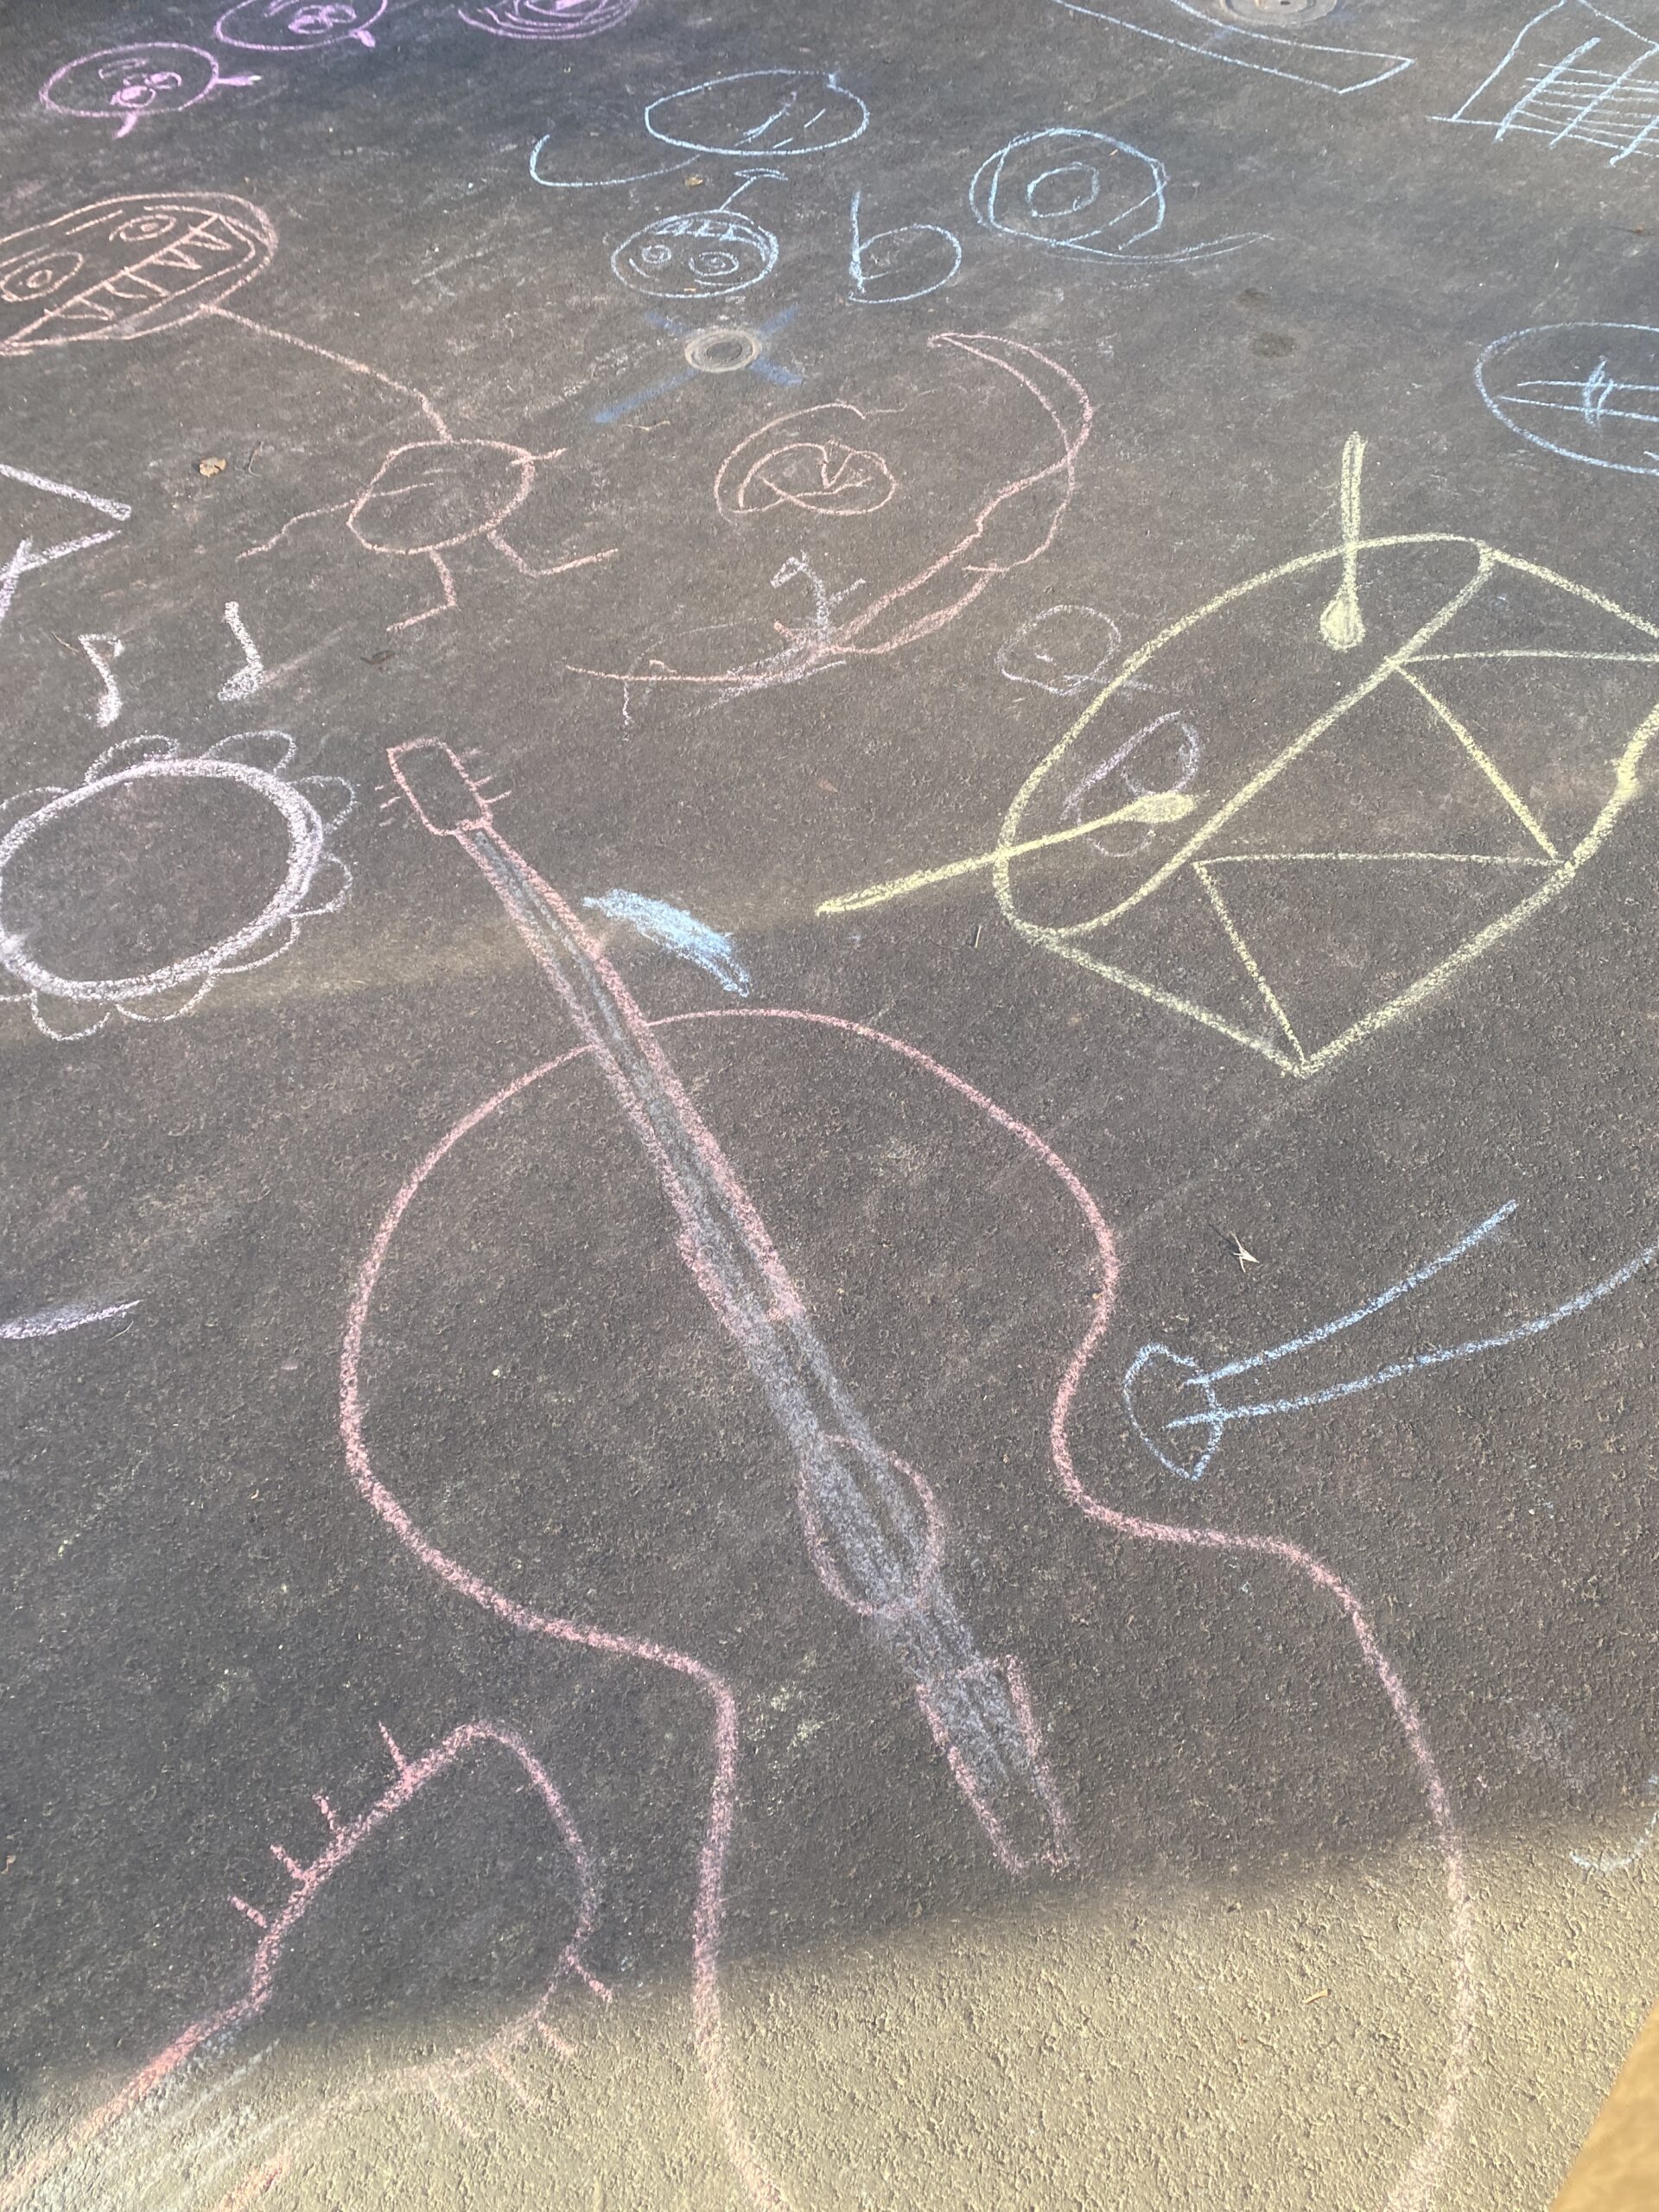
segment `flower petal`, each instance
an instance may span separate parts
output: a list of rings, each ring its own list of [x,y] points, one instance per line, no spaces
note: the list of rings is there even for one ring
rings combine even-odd
[[[294,787],[306,796],[318,813],[326,830],[331,830],[346,818],[355,805],[356,796],[354,786],[343,778],[330,776],[308,776],[295,779]]]
[[[44,786],[21,792],[0,804],[0,835],[62,793],[64,787]]]
[[[221,975],[239,973],[267,964],[289,950],[300,934],[300,921],[291,917],[274,925],[257,940],[245,957],[235,961],[222,963],[216,971]]]
[[[82,779],[87,785],[147,760],[175,757],[177,748],[175,741],[154,734],[134,736],[119,741],[93,760]]]
[[[296,749],[295,740],[288,733],[275,729],[260,729],[235,734],[210,747],[203,757],[238,762],[273,775],[280,775],[290,763]]]
[[[302,904],[292,910],[297,917],[303,918],[334,912],[344,905],[352,887],[353,879],[349,868],[335,855],[325,855],[319,861]]]
[[[99,1001],[73,999],[35,992],[30,994],[30,1012],[35,1025],[44,1034],[61,1042],[94,1034],[110,1020],[111,1009]]]
[[[143,1023],[158,1023],[180,1018],[194,1010],[211,991],[215,977],[210,975],[198,982],[183,984],[172,990],[149,995],[140,999],[117,1001],[116,1010],[126,1020]]]

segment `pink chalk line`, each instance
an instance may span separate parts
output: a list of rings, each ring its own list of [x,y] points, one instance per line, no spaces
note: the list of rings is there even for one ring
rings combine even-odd
[[[67,2137],[46,2150],[0,2186],[0,2212],[20,2203],[41,2180],[91,2140],[112,2127],[205,2048],[250,2024],[265,2010],[274,1992],[285,1943],[329,1881],[368,1840],[474,1746],[495,1745],[512,1757],[541,1799],[575,1865],[579,1893],[575,1925],[545,1989],[531,2010],[486,2043],[476,2054],[477,2062],[493,2066],[539,2031],[561,1982],[569,1977],[607,1999],[609,1994],[592,1976],[581,1956],[597,1918],[598,1888],[590,1853],[553,1782],[521,1735],[492,1722],[477,1721],[458,1727],[417,1759],[401,1763],[392,1784],[357,1818],[341,1822],[327,1811],[330,1841],[310,1865],[301,1866],[277,1850],[292,1886],[284,1905],[270,1918],[234,1895],[231,1902],[263,1930],[242,1995],[192,2024]],[[442,2076],[466,2070],[467,2053],[448,2065],[402,2069],[386,2084],[384,2094],[423,2085],[440,2094]],[[246,2203],[287,2168],[287,2153],[232,2194],[229,2203]]]

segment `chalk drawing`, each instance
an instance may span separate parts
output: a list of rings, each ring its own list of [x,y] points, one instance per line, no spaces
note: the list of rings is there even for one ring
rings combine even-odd
[[[1568,1854],[1573,1864],[1588,1872],[1608,1875],[1628,1871],[1642,1860],[1659,1828],[1659,1809],[1656,1809],[1647,1821],[1632,1847],[1621,1853],[1586,1854],[1573,1851]],[[1659,1796],[1659,1775],[1649,1776],[1643,1793],[1644,1801],[1652,1804]]]
[[[590,36],[617,26],[632,14],[639,0],[462,0],[456,11],[461,20],[468,26],[505,38],[520,41],[567,41]]]
[[[1098,685],[1121,644],[1121,633],[1114,620],[1093,607],[1059,603],[1029,618],[1002,645],[996,656],[996,668],[1008,681],[1032,685],[1060,696],[1073,696]]]
[[[826,1589],[874,1624],[880,1644],[903,1671],[998,1859],[1011,1871],[1069,1859],[1066,1822],[1027,1713],[1022,1718],[1001,1666],[985,1661],[943,1579],[940,1533],[930,1491],[877,1440],[812,1325],[804,1301],[753,1202],[683,1086],[627,987],[569,906],[500,836],[487,801],[450,749],[432,740],[392,747],[392,772],[426,829],[454,840],[489,881],[611,1089],[620,1109],[656,1172],[677,1224],[678,1249],[715,1316],[735,1341],[793,1456],[805,1548]]]
[[[372,49],[376,42],[370,27],[385,15],[390,0],[239,0],[218,18],[213,35],[223,43],[240,49],[276,54],[295,54],[353,41]]]
[[[237,556],[242,561],[270,553],[298,524],[343,512],[350,536],[366,551],[395,558],[425,559],[435,570],[442,595],[439,604],[387,625],[393,633],[453,610],[458,606],[454,575],[443,556],[470,542],[483,541],[525,578],[544,579],[613,557],[616,548],[573,556],[544,568],[531,567],[502,535],[502,525],[528,499],[535,485],[537,466],[561,458],[563,448],[537,453],[500,442],[445,437],[398,447],[387,454],[370,484],[346,499],[292,517],[269,539]]]
[[[1540,449],[1623,474],[1659,474],[1659,331],[1648,326],[1600,323],[1562,323],[1533,327],[1496,340],[1484,350],[1476,365],[1476,385],[1486,406],[1504,426]]]
[[[985,228],[1035,244],[1136,268],[1191,263],[1215,257],[1262,240],[1265,233],[1245,234],[1181,247],[1137,251],[1143,241],[1159,234],[1166,222],[1167,173],[1160,162],[1128,143],[1095,130],[1055,127],[1016,137],[980,165],[969,184],[969,202],[976,219]]]
[[[1497,66],[1452,116],[1435,119],[1489,130],[1497,140],[1516,133],[1542,137],[1551,149],[1567,142],[1593,146],[1607,153],[1609,166],[1618,166],[1632,156],[1659,154],[1659,40],[1635,27],[1640,9],[1598,6],[1590,0],[1554,0],[1519,33]]]
[[[335,776],[289,777],[295,741],[282,731],[254,731],[226,738],[199,755],[182,754],[173,740],[147,735],[125,741],[96,760],[79,786],[42,788],[22,794],[0,810],[0,975],[10,987],[0,995],[28,1004],[37,1028],[56,1039],[90,1035],[117,1014],[132,1022],[175,1020],[199,1007],[220,976],[267,964],[296,943],[304,920],[339,910],[351,888],[350,871],[327,847],[328,833],[346,817],[354,802],[351,785]],[[218,846],[227,817],[247,821],[272,814],[281,826],[280,853],[264,862],[268,876],[236,870],[248,915],[219,938],[175,950],[173,957],[115,974],[80,975],[75,946],[89,927],[100,945],[131,929],[120,905],[126,872],[107,873],[113,842],[132,848],[135,868],[149,842],[165,838],[168,853],[191,834],[204,841],[199,870],[235,865],[235,856]],[[263,819],[247,852],[276,853]],[[54,947],[54,936],[67,931],[67,945]],[[66,876],[79,896],[66,898]]]
[[[988,868],[1004,918],[1029,942],[1255,1053],[1285,1075],[1310,1077],[1412,1011],[1562,893],[1598,852],[1637,791],[1637,768],[1658,724],[1659,628],[1594,591],[1469,536],[1433,531],[1359,538],[1346,531],[1342,543],[1260,573],[1177,620],[1130,656],[1016,793],[995,846],[969,860],[925,868],[821,906],[821,912],[847,912]],[[1197,823],[1150,855],[1144,873],[1103,889],[1096,854],[1068,880],[1058,876],[1046,856],[1083,836],[1078,824],[1035,829],[1045,808],[1058,815],[1077,786],[1078,758],[1110,753],[1128,692],[1166,672],[1159,658],[1205,625],[1239,611],[1259,625],[1276,623],[1280,653],[1349,658],[1347,601],[1355,579],[1394,556],[1440,547],[1458,551],[1465,576],[1410,629],[1344,679],[1332,704],[1295,734],[1263,728],[1230,773],[1225,795],[1140,820]],[[1420,741],[1438,779],[1425,790],[1440,827],[1468,840],[1453,850],[1379,848],[1363,779],[1341,805],[1320,787],[1333,840],[1313,850],[1255,844],[1249,810],[1318,747],[1347,758],[1343,725],[1373,699]],[[1610,708],[1611,760],[1583,772],[1581,792],[1560,800],[1553,826],[1540,819],[1502,766],[1518,734],[1513,707],[1458,712],[1435,688],[1519,664],[1620,677],[1627,688]],[[1320,944],[1312,902],[1362,892],[1368,878],[1387,887],[1377,918],[1405,933],[1375,974],[1348,942]],[[1179,944],[1163,952],[1140,930],[1132,967],[1112,960],[1112,936],[1133,914],[1154,922],[1179,898]],[[1251,938],[1272,926],[1263,899],[1295,925],[1263,956]],[[1311,629],[1301,611],[1305,594],[1331,572],[1333,588]],[[1055,906],[1084,906],[1081,918],[1038,919],[1025,900]],[[1309,1000],[1323,1035],[1294,1016],[1298,996]],[[1306,772],[1274,794],[1280,806],[1307,786]],[[1344,481],[1358,487],[1358,460],[1350,442]],[[1408,961],[1415,971],[1402,988],[1394,969]],[[1236,1011],[1255,1001],[1260,1027]],[[1020,865],[1045,855],[1040,877]],[[1548,643],[1532,625],[1550,620]]]
[[[233,601],[226,603],[223,620],[244,653],[244,664],[221,685],[216,696],[222,703],[235,703],[251,696],[263,687],[267,675],[261,656],[241,616],[238,603]]]
[[[776,417],[741,442],[723,461],[715,477],[715,499],[721,513],[730,521],[786,505],[822,516],[863,516],[878,511],[894,498],[899,488],[889,465],[880,453],[849,445],[835,432],[869,420],[864,411],[848,403],[835,402]]]
[[[719,298],[742,291],[768,277],[776,265],[780,250],[777,236],[732,204],[741,193],[759,179],[781,176],[783,172],[767,168],[745,170],[739,183],[718,207],[682,212],[657,219],[623,241],[610,256],[613,273],[631,289],[677,301]]]
[[[646,321],[680,340],[686,367],[620,401],[609,402],[593,411],[591,420],[603,426],[623,419],[645,405],[690,385],[701,375],[725,376],[745,371],[776,385],[796,386],[803,380],[798,372],[768,358],[767,341],[793,321],[798,310],[791,306],[766,322],[752,327],[721,322],[701,327],[683,323],[664,314],[648,312]]]
[[[1183,0],[1056,0],[1056,4],[1211,60],[1226,63],[1344,95],[1377,86],[1412,66],[1412,57],[1376,53],[1297,35],[1285,37],[1226,25],[1206,10]]]
[[[772,578],[774,588],[804,582],[812,595],[812,612],[804,622],[776,625],[786,643],[763,659],[716,671],[689,671],[662,663],[643,672],[573,666],[572,672],[620,684],[703,686],[737,696],[775,684],[800,681],[854,658],[885,656],[935,633],[962,613],[1001,576],[1039,558],[1052,543],[1076,487],[1077,457],[1089,435],[1094,410],[1085,390],[1061,365],[1033,346],[988,334],[948,332],[929,338],[928,347],[950,346],[1007,374],[1032,397],[1046,417],[1059,451],[1042,466],[1001,484],[979,505],[966,531],[903,582],[877,593],[845,616],[836,616],[836,607],[863,588],[862,579],[831,592],[801,555],[785,563]],[[796,418],[785,416],[744,442],[751,447]],[[735,454],[723,462],[719,479],[729,486]]]
[[[119,532],[108,530],[82,534],[44,546],[37,546],[32,535],[21,537],[0,573],[0,624],[10,611],[21,578],[35,570],[112,540]],[[92,509],[119,523],[130,520],[132,511],[129,505],[13,465],[0,462],[0,476],[31,489]]]
[[[850,247],[849,270],[855,304],[899,304],[926,296],[950,283],[961,266],[962,246],[955,233],[937,224],[916,223],[876,232],[864,232],[861,223],[861,194],[855,191],[850,206]]]
[[[132,1300],[97,1307],[83,1302],[72,1302],[44,1309],[0,1323],[0,1341],[37,1341],[80,1330],[137,1312],[141,1300]]]
[[[84,535],[37,551],[29,537],[20,540],[0,574],[0,623],[3,622],[12,605],[17,585],[22,576],[59,560],[110,541],[119,533],[108,531]]]
[[[33,488],[86,506],[117,521],[130,520],[132,510],[130,505],[3,462],[0,462],[0,476]]]
[[[529,168],[534,181],[553,190],[589,189],[645,181],[687,168],[699,154],[746,161],[789,159],[833,150],[859,137],[868,125],[869,111],[864,102],[841,85],[836,73],[778,68],[740,73],[709,80],[652,100],[644,111],[644,127],[653,138],[680,151],[683,158],[645,172],[597,177],[562,177],[545,173],[542,157],[554,134],[546,134],[532,146]]]
[[[653,100],[643,112],[645,130],[664,143],[696,153],[747,158],[791,158],[833,149],[857,139],[868,127],[870,112],[863,101],[840,84],[837,73],[777,68],[739,73],[706,81]]]
[[[273,1843],[270,1852],[289,1883],[284,1900],[267,1910],[233,1893],[228,1902],[260,1932],[243,1988],[226,2003],[197,2018],[79,2124],[0,2183],[3,2212],[61,2204],[68,2185],[86,2202],[115,2202],[120,2173],[139,2170],[137,2192],[119,2201],[148,2201],[156,2179],[204,2181],[219,2183],[213,2194],[192,2201],[222,2211],[251,2203],[289,2171],[300,2151],[352,2108],[403,2097],[424,2097],[449,2113],[449,2099],[471,2080],[495,2078],[524,2096],[512,2070],[515,2058],[543,2044],[568,2051],[548,2018],[560,1998],[584,1991],[606,2004],[612,1992],[592,1974],[584,1958],[598,1917],[600,1894],[594,1858],[562,1795],[529,1744],[512,1728],[484,1719],[457,1727],[418,1757],[406,1756],[384,1726],[380,1732],[394,1768],[394,1780],[364,1811],[346,1820],[321,1795],[313,1799],[329,1840],[308,1861]],[[452,1789],[474,1784],[482,1761],[506,1770],[545,1821],[574,1878],[574,1904],[553,1891],[571,1930],[536,2002],[485,2039],[426,2063],[387,2070],[365,2088],[330,2098],[289,2123],[254,2130],[246,2107],[231,2116],[228,2147],[211,2135],[205,2145],[179,2141],[178,2130],[201,2104],[219,2103],[249,2068],[221,2077],[181,2114],[170,2107],[176,2085],[223,2062],[257,2025],[281,1989],[289,1942],[357,1855],[429,1807],[425,1794],[453,1775]],[[219,2178],[230,2165],[244,2166],[240,2188]],[[274,2131],[288,2139],[272,2157],[268,2143]]]
[[[1195,1481],[1201,1478],[1212,1463],[1227,1427],[1235,1422],[1262,1421],[1333,1402],[1464,1359],[1497,1351],[1544,1334],[1624,1286],[1659,1258],[1659,1243],[1649,1247],[1610,1274],[1544,1313],[1502,1330],[1450,1345],[1431,1347],[1368,1372],[1307,1392],[1253,1403],[1223,1405],[1215,1386],[1301,1354],[1363,1323],[1466,1257],[1516,1211],[1516,1200],[1503,1204],[1443,1251],[1361,1305],[1317,1328],[1256,1353],[1205,1370],[1197,1361],[1156,1343],[1141,1347],[1124,1377],[1122,1402],[1139,1440],[1168,1471]],[[1148,1379],[1173,1394],[1170,1403],[1182,1408],[1161,1421],[1144,1416]],[[1178,1458],[1185,1431],[1192,1431],[1196,1457]],[[1202,1409],[1191,1411],[1187,1391],[1200,1393]]]
[[[142,119],[188,110],[220,88],[252,86],[260,81],[256,75],[220,73],[215,56],[205,49],[166,41],[106,48],[82,57],[57,69],[41,89],[39,102],[54,114],[116,123],[118,137],[126,137]]]
[[[122,712],[122,696],[113,671],[113,663],[121,657],[124,648],[120,637],[109,633],[86,633],[77,639],[101,680],[101,693],[92,717],[100,729],[111,726]]]
[[[426,393],[362,362],[215,304],[209,312],[259,338],[289,345],[364,378],[418,407],[435,435],[397,446],[386,454],[371,481],[346,498],[292,516],[272,537],[237,556],[245,560],[269,553],[301,523],[343,513],[347,532],[363,550],[385,556],[429,561],[442,594],[440,603],[387,626],[394,632],[454,610],[458,604],[454,576],[445,555],[470,542],[486,543],[524,576],[543,579],[614,556],[615,548],[575,556],[545,568],[532,568],[502,534],[502,524],[524,505],[535,486],[537,466],[560,459],[563,448],[537,453],[505,442],[454,436],[441,410]]]
[[[93,203],[0,238],[0,357],[85,340],[130,340],[188,323],[216,306],[268,266],[277,247],[276,232],[261,209],[232,194],[135,194]]]
[[[582,904],[611,919],[629,925],[648,941],[701,967],[728,993],[743,999],[748,997],[752,982],[729,938],[672,904],[623,890],[614,890],[601,896],[585,898]]]

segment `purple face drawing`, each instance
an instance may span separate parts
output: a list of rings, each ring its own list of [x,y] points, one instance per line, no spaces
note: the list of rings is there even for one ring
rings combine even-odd
[[[353,39],[371,48],[376,43],[369,27],[385,14],[389,0],[239,0],[219,19],[213,34],[222,43],[246,50],[290,54]]]
[[[612,28],[632,15],[638,0],[465,0],[456,10],[461,20],[471,27],[505,38],[524,41],[562,41],[586,37]]]
[[[236,194],[159,193],[127,194],[84,207],[0,238],[0,358],[84,340],[130,340],[181,324],[210,309],[267,266],[277,246],[276,232],[261,209]]]
[[[56,71],[40,91],[41,104],[56,114],[118,123],[117,137],[124,137],[146,117],[177,112],[196,105],[220,86],[250,86],[259,81],[251,75],[222,75],[212,54],[195,47],[163,41],[154,41],[101,50],[78,59]]]

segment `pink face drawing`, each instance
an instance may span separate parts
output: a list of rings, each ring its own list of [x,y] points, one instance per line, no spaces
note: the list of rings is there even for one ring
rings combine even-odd
[[[471,27],[505,38],[524,41],[567,41],[593,35],[623,22],[633,12],[638,0],[467,0],[456,9],[461,20]]]
[[[250,86],[259,81],[253,75],[222,75],[212,54],[196,47],[161,41],[103,49],[60,67],[41,89],[40,102],[54,114],[118,123],[117,137],[124,137],[148,116],[175,113],[195,105],[220,86]]]
[[[370,48],[376,43],[369,27],[385,14],[389,0],[239,0],[219,19],[213,34],[222,43],[246,50],[284,54],[297,52],[353,40]]]
[[[214,307],[268,265],[276,248],[276,232],[264,212],[248,200],[229,194],[132,194],[85,206],[0,239],[0,358],[84,340],[131,340],[184,323]]]

